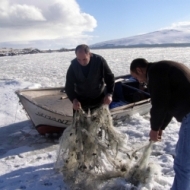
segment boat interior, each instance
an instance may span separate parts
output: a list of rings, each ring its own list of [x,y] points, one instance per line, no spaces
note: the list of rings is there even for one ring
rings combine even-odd
[[[113,101],[110,105],[110,109],[112,109],[119,106],[123,106],[128,104],[144,100],[150,98],[150,94],[147,92],[147,88],[146,86],[141,84],[135,79],[130,76],[127,76],[129,77],[117,79],[115,85],[113,97]]]

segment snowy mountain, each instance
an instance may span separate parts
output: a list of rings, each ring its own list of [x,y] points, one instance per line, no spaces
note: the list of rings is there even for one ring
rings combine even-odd
[[[89,47],[94,48],[105,48],[124,47],[138,47],[157,46],[168,46],[166,45],[175,46],[190,46],[190,31],[189,29],[183,30],[185,29],[163,29],[165,30],[161,30],[145,34],[124,38],[112,40],[107,41],[94,44]]]

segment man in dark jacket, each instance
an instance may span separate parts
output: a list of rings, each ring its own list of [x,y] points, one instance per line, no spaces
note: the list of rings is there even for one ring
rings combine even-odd
[[[151,98],[151,102],[152,106],[150,113],[151,118],[150,120],[151,128],[149,136],[151,141],[157,141],[161,140],[162,132],[169,123],[174,116],[181,124],[179,135],[179,137],[176,148],[176,154],[175,158],[174,163],[175,176],[173,185],[172,190],[190,190],[190,69],[184,65],[173,61],[162,61],[151,63],[147,62],[145,59],[139,58],[134,60],[133,60],[130,67],[131,75],[137,79],[140,83],[145,82],[147,83]]]
[[[84,44],[77,46],[75,50],[76,58],[72,60],[67,72],[65,89],[69,99],[73,104],[73,109],[78,110],[81,106],[84,111],[88,111],[88,109],[92,110],[99,107],[103,104],[110,104],[112,100],[112,96],[114,88],[114,76],[107,63],[105,59],[99,55],[91,53],[88,46]]]

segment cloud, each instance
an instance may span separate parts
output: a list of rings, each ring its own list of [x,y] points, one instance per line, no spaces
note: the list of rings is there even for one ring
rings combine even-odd
[[[180,29],[185,29],[190,30],[190,21],[186,21],[182,22],[174,23],[172,25],[173,28]]]
[[[40,9],[34,6],[29,6],[25,4],[24,5],[16,4],[10,5],[9,1],[3,0],[0,3],[0,26],[1,28],[14,26],[20,24],[18,25],[23,25],[28,22],[39,21],[44,21],[46,20],[42,14]]]
[[[80,36],[69,38],[63,38],[55,39],[45,40],[41,40],[23,41],[19,41],[5,42],[1,42],[0,44],[0,48],[5,48],[3,47],[11,48],[15,48],[22,49],[27,47],[30,48],[47,49],[52,49],[69,48],[74,48],[77,46],[75,45],[81,44],[83,43],[88,44],[88,41],[92,39],[90,38],[93,38],[93,36],[82,35]]]
[[[172,23],[171,26],[170,26],[166,28],[161,28],[164,29],[171,29],[182,30],[188,32],[190,32],[190,21],[182,21],[184,22],[180,22]]]
[[[95,18],[89,14],[81,11],[79,6],[75,0],[48,0],[44,1],[34,0],[1,0],[0,3],[0,43],[5,42],[15,42],[28,41],[49,40],[54,39],[52,40],[67,39],[68,43],[70,38],[73,44],[73,38],[76,43],[82,39],[87,39],[92,38],[85,33],[92,32],[97,25]]]

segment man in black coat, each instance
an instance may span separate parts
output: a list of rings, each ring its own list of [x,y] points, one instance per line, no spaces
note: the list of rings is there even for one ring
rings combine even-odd
[[[151,63],[142,58],[137,59],[133,60],[130,67],[131,75],[135,78],[141,83],[147,83],[149,92],[150,92],[152,108],[151,107],[150,114],[151,117],[150,122],[151,128],[149,136],[151,141],[160,141],[162,134],[162,130],[164,130],[174,116],[181,124],[178,141],[176,148],[176,154],[175,158],[174,163],[175,176],[173,185],[172,190],[190,190],[190,69],[183,64],[172,61],[162,61]]]
[[[114,76],[107,63],[105,59],[99,55],[90,52],[89,47],[84,44],[77,46],[75,50],[76,58],[72,60],[67,72],[65,89],[69,99],[73,104],[73,110],[77,110],[81,107],[84,111],[88,111],[88,109],[92,110],[99,107],[103,104],[107,104],[109,105],[112,101],[112,96],[114,88]]]

